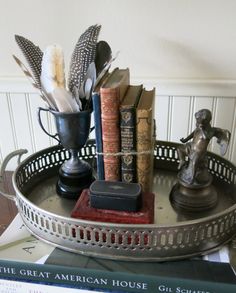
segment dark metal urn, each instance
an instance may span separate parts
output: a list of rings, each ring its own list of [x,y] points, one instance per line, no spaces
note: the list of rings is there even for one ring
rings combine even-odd
[[[58,112],[50,109],[38,108],[38,113],[39,123],[44,132],[51,137],[52,137],[62,144],[63,147],[69,150],[70,154],[70,158],[63,163],[59,170],[59,179],[56,186],[58,194],[63,197],[70,198],[78,198],[81,193],[83,189],[88,188],[94,179],[93,175],[93,171],[90,165],[86,162],[78,157],[78,151],[84,146],[87,141],[90,131],[91,111],[82,111],[74,113],[68,113]],[[57,133],[54,135],[48,133],[44,127],[41,120],[41,111],[48,111],[53,114],[55,121]]]

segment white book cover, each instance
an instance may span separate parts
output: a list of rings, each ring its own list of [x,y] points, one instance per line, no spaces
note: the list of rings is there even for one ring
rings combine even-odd
[[[56,293],[92,293],[90,292],[97,293],[104,293],[101,291],[92,291],[83,289],[73,288],[68,288],[60,286],[55,286],[40,284],[23,282],[6,280],[1,280],[0,278],[0,293]]]
[[[55,247],[51,245],[39,240],[32,235],[30,233],[25,226],[19,214],[17,214],[15,218],[4,232],[0,237],[0,259],[13,260],[18,261],[40,263],[44,263],[48,257],[55,248]]]

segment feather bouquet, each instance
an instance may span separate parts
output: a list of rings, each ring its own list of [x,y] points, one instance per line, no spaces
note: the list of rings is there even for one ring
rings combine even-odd
[[[101,29],[101,25],[91,25],[79,38],[73,52],[69,68],[68,87],[66,83],[64,57],[62,48],[58,45],[50,45],[43,51],[31,41],[19,35],[15,35],[15,39],[25,58],[29,67],[25,66],[22,61],[13,54],[15,60],[34,87],[40,92],[40,96],[46,103],[49,108],[56,111],[70,113],[91,109],[92,105],[91,101],[91,97],[94,87],[106,72],[115,58],[112,58],[112,52],[110,47],[106,41],[98,41],[98,37]]]

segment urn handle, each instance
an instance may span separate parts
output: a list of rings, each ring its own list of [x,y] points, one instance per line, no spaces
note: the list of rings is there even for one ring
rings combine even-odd
[[[49,133],[45,128],[43,125],[41,117],[41,111],[50,112],[51,114],[50,109],[46,109],[41,107],[38,107],[38,121],[41,128],[47,135],[53,138],[58,141],[59,145],[61,143],[58,137],[58,133],[54,134],[54,135]]]
[[[0,183],[3,183],[3,179],[4,173],[6,169],[6,167],[8,163],[13,157],[18,156],[18,166],[20,162],[20,160],[22,155],[27,153],[28,151],[25,149],[20,149],[15,151],[14,151],[7,155],[3,161],[0,170]],[[1,195],[13,201],[15,201],[15,197],[14,195],[10,195],[1,190],[0,191],[0,195]]]

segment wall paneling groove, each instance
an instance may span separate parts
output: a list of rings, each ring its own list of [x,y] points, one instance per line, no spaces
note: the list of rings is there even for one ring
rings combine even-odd
[[[200,81],[163,81],[156,79],[141,79],[137,78],[131,81],[134,84],[142,83],[148,89],[156,87],[155,115],[157,130],[157,139],[178,142],[180,138],[189,134],[195,127],[195,122],[194,113],[202,108],[207,108],[211,110],[213,115],[212,125],[228,129],[232,132],[230,147],[225,157],[236,164],[236,136],[235,132],[236,126],[236,83],[211,81],[210,82]],[[0,78],[0,123],[1,127],[0,136],[0,163],[11,151],[21,148],[26,148],[30,154],[56,143],[53,139],[49,137],[43,132],[38,123],[37,114],[37,109],[39,106],[44,107],[44,103],[39,96],[30,86],[28,81],[23,79],[8,79]],[[53,118],[51,114],[42,112],[42,118],[45,128],[51,133],[55,133],[55,128]],[[210,147],[211,151],[219,153],[219,148],[215,139]],[[13,160],[8,167],[9,170],[15,169],[16,162]],[[94,133],[90,136],[94,137]]]

